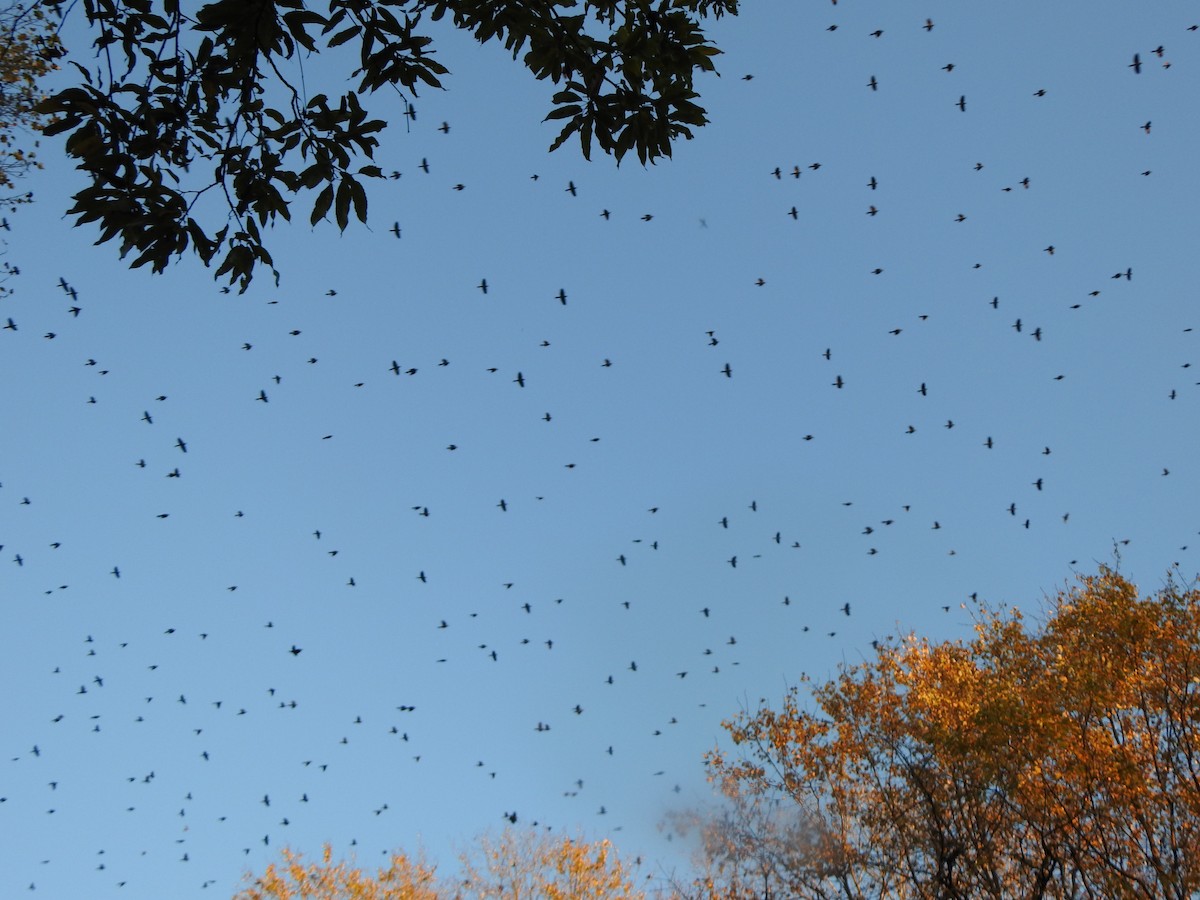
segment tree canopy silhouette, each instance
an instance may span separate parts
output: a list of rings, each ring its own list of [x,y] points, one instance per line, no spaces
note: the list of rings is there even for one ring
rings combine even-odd
[[[547,119],[564,124],[551,150],[576,136],[586,158],[594,145],[619,161],[632,150],[643,164],[671,154],[672,143],[708,121],[693,84],[697,73],[715,71],[716,48],[701,30],[702,19],[737,13],[737,0],[330,0],[216,0],[197,7],[174,0],[87,0],[82,4],[98,56],[92,68],[73,61],[79,81],[52,94],[39,109],[56,118],[46,134],[67,134],[66,151],[90,179],[69,211],[79,224],[96,222],[102,242],[118,240],[122,257],[158,272],[189,249],[245,290],[257,265],[274,266],[261,229],[290,216],[298,195],[313,195],[308,219],[314,224],[331,214],[340,229],[368,214],[363,179],[384,177],[371,158],[388,120],[372,114],[366,104],[383,87],[399,93],[398,116],[415,117],[418,89],[440,87],[448,69],[438,59],[426,26],[443,18],[483,43],[498,41],[536,77],[556,85]],[[354,51],[345,72],[355,84],[344,90],[345,78],[330,78],[328,91],[305,82],[303,58],[344,46]],[[218,201],[214,212],[205,198],[211,191]]]

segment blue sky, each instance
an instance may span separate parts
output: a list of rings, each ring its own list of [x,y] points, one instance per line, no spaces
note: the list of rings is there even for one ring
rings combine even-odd
[[[726,55],[699,87],[712,122],[658,167],[583,161],[573,145],[547,156],[549,91],[497,48],[439,35],[448,91],[423,95],[410,129],[383,94],[375,111],[393,118],[378,164],[403,175],[370,188],[371,226],[308,228],[306,210],[270,236],[282,283],[261,275],[245,295],[227,294],[190,258],[160,276],[130,271],[61,214],[80,181],[47,140],[34,205],[11,215],[5,260],[21,268],[0,308],[19,328],[0,335],[0,580],[5,636],[0,821],[6,853],[0,893],[132,897],[227,895],[286,846],[315,853],[325,841],[369,866],[391,848],[423,848],[446,869],[476,833],[505,821],[613,839],[653,875],[682,864],[687,852],[658,829],[668,811],[709,801],[701,756],[722,741],[721,719],[871,655],[871,640],[912,630],[940,639],[970,635],[970,595],[1032,611],[1075,576],[1113,561],[1150,591],[1175,563],[1186,578],[1200,570],[1195,257],[1200,39],[1188,4],[1092,4],[1084,14],[1026,0],[997,7],[844,2],[754,5],[710,28]],[[79,293],[73,318],[60,276]]]

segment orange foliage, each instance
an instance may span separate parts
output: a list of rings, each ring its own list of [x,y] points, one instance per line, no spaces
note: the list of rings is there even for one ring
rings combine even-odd
[[[321,862],[305,864],[300,854],[284,849],[282,863],[269,865],[261,877],[247,876],[252,885],[236,896],[234,900],[640,900],[644,896],[633,888],[629,869],[621,864],[608,841],[589,842],[568,838],[558,839],[506,830],[497,838],[483,837],[475,854],[463,856],[460,876],[444,882],[436,877],[434,868],[398,852],[391,857],[390,866],[372,875],[343,862],[333,863],[331,849],[326,845]]]
[[[778,893],[801,897],[1115,897],[1190,898],[1200,891],[1200,592],[1171,582],[1154,596],[1140,599],[1136,587],[1106,568],[1051,601],[1042,627],[1030,630],[1018,610],[982,609],[971,642],[931,643],[915,636],[881,646],[876,659],[843,670],[837,678],[812,690],[818,711],[802,710],[800,692],[792,690],[778,711],[763,707],[725,724],[743,758],[712,752],[707,758],[710,774],[733,801],[724,819],[702,823],[709,889],[697,893],[710,898]]]
[[[344,862],[333,864],[331,848],[326,844],[321,863],[304,863],[302,855],[286,849],[282,852],[283,862],[270,864],[263,875],[254,880],[254,884],[237,895],[236,900],[436,900],[443,895],[437,890],[434,869],[401,853],[392,854],[388,868],[380,870],[373,876]]]
[[[465,896],[482,900],[521,900],[526,897],[541,900],[635,900],[644,896],[633,887],[630,870],[617,859],[615,850],[607,840],[590,843],[569,838],[554,840],[530,832],[522,833],[506,830],[498,838],[482,837],[477,853],[463,856]]]
[[[42,119],[33,109],[41,98],[37,88],[38,79],[57,68],[54,61],[62,53],[53,22],[45,11],[46,3],[9,2],[0,12],[0,190],[12,189],[14,177],[37,165],[34,149],[36,141],[30,146],[20,147],[16,136],[18,132],[41,129]],[[27,197],[5,198],[5,202],[20,202]]]

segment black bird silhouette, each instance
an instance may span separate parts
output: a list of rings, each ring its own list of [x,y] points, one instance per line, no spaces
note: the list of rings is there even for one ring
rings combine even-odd
[[[187,453],[187,446],[182,438],[178,438],[174,446],[178,447],[182,452]]]
[[[573,196],[577,196],[577,191],[576,187],[573,182],[574,181],[569,181],[566,189],[565,190]]]
[[[397,239],[401,239],[401,229],[397,220],[393,225],[391,229],[389,229],[395,236]]]
[[[556,296],[560,303],[560,304],[565,306],[567,302],[567,296],[564,289],[559,288],[561,289]]]
[[[488,285],[485,277],[477,287],[485,294],[489,293],[488,292]]]
[[[1135,53],[1133,57],[1133,62],[1128,66],[1134,69],[1135,74],[1140,74],[1141,68],[1141,63],[1139,54]]]
[[[3,326],[3,330],[10,330],[16,332],[18,328],[13,319],[9,317],[5,326]]]
[[[965,95],[961,95],[956,105],[961,111],[965,112],[966,106]]]
[[[877,91],[877,86],[878,88],[876,77],[872,75],[867,85],[872,91]]]
[[[732,372],[730,364],[726,363],[724,367],[721,371],[727,378],[731,378]]]

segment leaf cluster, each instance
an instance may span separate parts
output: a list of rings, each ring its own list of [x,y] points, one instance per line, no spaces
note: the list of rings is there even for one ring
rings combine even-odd
[[[38,111],[55,119],[45,133],[66,135],[66,151],[90,180],[69,211],[78,224],[97,223],[100,243],[117,240],[123,257],[158,272],[190,249],[244,291],[258,265],[274,268],[261,230],[291,216],[291,206],[301,193],[313,197],[309,220],[314,225],[331,214],[340,230],[368,215],[364,180],[383,176],[372,157],[388,120],[369,111],[367,102],[383,87],[399,94],[404,116],[415,118],[418,89],[440,88],[448,69],[437,59],[427,27],[444,19],[483,42],[499,41],[536,76],[558,86],[547,120],[564,122],[552,151],[577,134],[585,158],[595,144],[619,161],[632,149],[643,164],[671,154],[672,142],[707,122],[693,86],[695,73],[714,71],[715,48],[701,30],[701,19],[736,13],[738,0],[325,0],[214,0],[198,7],[175,0],[82,0],[98,59],[90,68],[74,62],[79,81],[42,101]],[[308,93],[303,60],[344,46],[354,54],[349,87],[338,94]],[[204,196],[211,191],[224,201],[220,227],[209,224]]]

